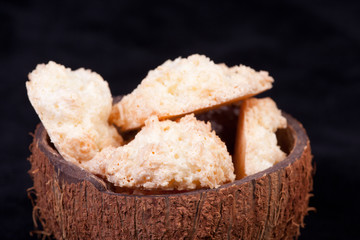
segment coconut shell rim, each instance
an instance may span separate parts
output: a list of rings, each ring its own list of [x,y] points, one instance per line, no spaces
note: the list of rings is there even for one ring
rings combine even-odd
[[[260,178],[266,175],[280,170],[292,164],[296,161],[299,160],[307,146],[309,140],[305,130],[300,122],[299,122],[289,114],[283,112],[282,115],[287,119],[288,129],[292,135],[294,141],[292,149],[286,158],[282,161],[269,168],[255,174],[247,176],[243,178],[230,183],[224,184],[217,188],[209,189],[197,189],[186,192],[164,194],[142,195],[118,193],[108,190],[107,185],[102,179],[74,164],[65,160],[57,151],[54,147],[50,145],[48,140],[49,138],[47,133],[42,123],[39,123],[35,132],[36,143],[40,149],[48,158],[54,167],[55,171],[60,179],[68,183],[77,183],[83,181],[88,181],[91,183],[101,192],[112,195],[131,197],[174,197],[182,195],[189,195],[206,192],[217,191],[220,189],[231,187],[235,185],[240,185]]]

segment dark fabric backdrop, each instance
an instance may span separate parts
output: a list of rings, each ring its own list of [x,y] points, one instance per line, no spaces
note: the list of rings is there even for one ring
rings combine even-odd
[[[96,71],[108,81],[113,95],[128,94],[146,76],[147,72],[167,60],[196,53],[205,54],[216,62],[224,62],[229,65],[242,64],[269,71],[276,80],[273,89],[263,95],[272,97],[281,109],[291,114],[303,123],[309,135],[317,168],[314,193],[311,203],[317,210],[305,218],[306,228],[302,230],[301,239],[359,239],[360,193],[359,124],[360,70],[360,4],[355,1],[303,1],[299,0],[254,2],[200,1],[57,1],[0,1],[0,54],[1,112],[0,209],[0,239],[30,239],[29,231],[33,229],[31,205],[25,190],[33,185],[27,172],[31,165],[26,160],[29,155],[28,146],[33,139],[28,133],[33,131],[39,120],[27,98],[25,87],[26,76],[37,64],[53,60],[72,68],[85,67]]]

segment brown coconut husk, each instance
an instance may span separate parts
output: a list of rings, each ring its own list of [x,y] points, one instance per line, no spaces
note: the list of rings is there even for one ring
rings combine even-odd
[[[63,159],[50,142],[45,129],[41,124],[37,126],[31,148],[32,154],[30,158],[31,168],[29,172],[35,184],[29,193],[34,205],[34,216],[35,232],[43,236],[52,236],[58,239],[292,239],[300,235],[300,227],[304,227],[303,220],[309,209],[308,204],[313,186],[313,174],[312,157],[308,137],[302,125],[289,115],[284,114],[288,122],[288,128],[276,132],[282,150],[288,153],[287,158],[281,162],[266,170],[222,186],[216,189],[202,189],[185,192],[158,192],[142,195],[124,191],[120,193],[110,184],[103,180]],[[236,127],[230,124],[225,127],[232,127],[236,133]]]

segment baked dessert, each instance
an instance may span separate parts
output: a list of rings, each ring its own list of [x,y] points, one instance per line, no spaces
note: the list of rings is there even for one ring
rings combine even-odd
[[[84,167],[96,173],[97,169],[100,170],[99,175],[103,175],[110,182],[116,186],[134,189],[159,190],[190,190],[204,188],[216,188],[225,183],[231,182],[235,180],[234,169],[231,157],[226,148],[225,144],[211,129],[211,125],[198,120],[192,115],[187,115],[176,122],[168,120],[164,121],[159,121],[156,116],[151,117],[147,119],[144,126],[130,143],[118,148],[109,148],[105,149],[95,156],[95,158],[85,163]]]
[[[236,175],[238,179],[256,173],[272,166],[286,157],[277,144],[275,133],[277,129],[286,127],[286,120],[270,98],[260,100],[253,98],[244,100],[241,106],[237,140],[233,163],[224,143],[211,130],[211,126],[195,119],[193,115],[187,115],[176,122],[158,120],[162,118],[177,115],[177,111],[196,112],[257,93],[271,86],[272,78],[263,72],[258,73],[248,67],[240,66],[228,68],[224,65],[216,65],[204,56],[193,55],[185,59],[178,58],[174,62],[168,61],[150,73],[134,92],[120,100],[112,109],[122,109],[121,119],[126,116],[125,123],[138,124],[136,120],[145,119],[145,125],[130,142],[121,147],[123,140],[114,127],[108,123],[112,99],[108,85],[99,75],[88,70],[80,69],[73,71],[53,62],[38,66],[29,76],[30,81],[26,84],[30,100],[48,131],[50,138],[60,153],[68,160],[122,188],[154,190],[188,190],[202,188],[215,188],[224,183],[234,181]],[[149,100],[155,91],[161,94],[154,94],[161,98],[162,104]],[[129,101],[142,106],[134,112],[131,105],[126,105]],[[121,125],[123,130],[129,128],[125,125]],[[143,102],[151,105],[143,106]],[[186,95],[185,100],[179,100]]]
[[[39,64],[34,71],[29,74],[29,80],[26,84],[29,99],[40,119],[46,128],[51,140],[54,144],[62,156],[67,160],[75,164],[90,160],[100,151],[104,148],[110,146],[116,147],[122,145],[122,138],[119,134],[114,126],[109,124],[108,121],[112,106],[112,97],[107,82],[98,74],[82,68],[74,71],[51,61],[47,64]]]
[[[285,159],[286,153],[281,150],[278,144],[276,134],[275,134],[278,129],[283,129],[287,127],[287,120],[282,116],[281,112],[277,107],[275,102],[270,98],[256,99],[258,98],[251,98],[243,101],[241,107],[238,123],[235,152],[234,155],[235,175],[240,179],[246,176],[251,175],[264,170]]]
[[[257,72],[249,67],[241,65],[228,68],[225,64],[216,64],[208,58],[202,55],[195,54],[185,58],[178,58],[173,61],[169,60],[156,68],[155,70],[151,70],[134,91],[128,95],[124,96],[113,108],[110,120],[119,127],[123,131],[140,128],[149,116],[156,115],[161,120],[180,116],[194,112],[205,111],[220,105],[230,104],[260,93],[271,88],[273,80],[266,71]]]

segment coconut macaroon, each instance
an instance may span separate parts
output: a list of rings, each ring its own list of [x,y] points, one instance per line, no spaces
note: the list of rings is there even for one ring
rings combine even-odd
[[[112,106],[112,97],[107,83],[98,74],[82,68],[74,71],[51,61],[47,64],[39,64],[34,71],[29,74],[29,80],[26,85],[30,101],[47,131],[52,142],[63,157],[67,160],[77,164],[91,159],[100,151],[106,147],[112,146],[117,147],[122,143],[122,138],[117,132],[114,126],[108,124],[108,120]]]
[[[235,171],[237,178],[241,178],[245,176],[257,173],[270,167],[284,159],[285,159],[286,155],[277,144],[277,140],[275,132],[280,128],[286,128],[287,122],[285,118],[281,115],[281,111],[277,108],[276,103],[270,98],[257,99],[255,98],[251,98],[243,101],[240,112],[238,126],[234,159]]]
[[[188,190],[202,188],[215,188],[225,183],[234,181],[235,177],[232,159],[228,152],[224,142],[221,141],[211,129],[210,123],[206,124],[198,120],[192,115],[187,115],[177,122],[168,120],[160,121],[155,115],[145,121],[145,125],[132,141],[126,145],[116,148],[108,148],[99,153],[92,161],[96,166],[91,166],[87,164],[86,168],[91,169],[100,169],[98,173],[104,176],[116,186],[130,188],[134,188],[150,190],[154,189],[159,190]]]
[[[225,64],[216,64],[208,58],[202,55],[195,54],[185,58],[178,58],[173,61],[169,60],[150,72],[137,88],[130,94],[126,96],[117,104],[113,108],[110,120],[118,126],[124,131],[138,128],[142,126],[147,118],[155,114],[160,119],[166,119],[208,109],[216,106],[238,101],[260,93],[272,87],[273,78],[269,76],[267,72],[263,71],[258,72],[248,67],[241,65],[228,68]]]

